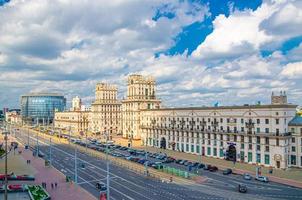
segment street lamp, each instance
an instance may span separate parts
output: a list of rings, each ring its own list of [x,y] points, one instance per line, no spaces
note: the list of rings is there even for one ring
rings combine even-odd
[[[7,200],[8,198],[8,189],[7,191],[8,183],[7,175],[8,177],[7,172],[7,140],[8,140],[7,136],[9,133],[9,132],[5,130],[4,132],[5,136],[4,135],[5,145],[5,190],[4,199]]]
[[[107,199],[109,200],[110,198],[110,191],[109,186],[110,188],[110,183],[109,181],[110,179],[109,174],[110,176],[109,171],[109,165],[108,152],[109,154],[108,150],[109,151],[108,147],[108,143],[109,133],[104,132],[104,134],[106,138],[106,164],[107,180],[107,185],[106,183],[107,187]]]

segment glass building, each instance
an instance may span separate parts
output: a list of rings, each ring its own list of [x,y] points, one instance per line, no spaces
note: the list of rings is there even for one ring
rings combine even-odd
[[[54,93],[29,93],[31,94],[22,95],[20,100],[21,108],[21,114],[23,123],[27,123],[34,124],[41,123],[45,124],[48,123],[52,123],[54,116],[54,112],[57,111],[61,111],[65,110],[66,104],[66,100],[64,96],[60,94]]]

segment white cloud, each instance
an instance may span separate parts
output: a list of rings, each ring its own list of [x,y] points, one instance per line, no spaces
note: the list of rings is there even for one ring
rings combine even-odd
[[[289,78],[296,78],[301,79],[302,75],[302,62],[296,62],[294,63],[290,63],[285,66],[281,73],[281,75],[285,76]]]

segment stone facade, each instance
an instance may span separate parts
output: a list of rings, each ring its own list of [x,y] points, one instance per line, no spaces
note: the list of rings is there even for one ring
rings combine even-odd
[[[140,127],[144,144],[155,147],[181,151],[196,154],[201,154],[206,156],[239,161],[254,164],[256,163],[267,166],[272,166],[278,168],[288,168],[288,156],[290,153],[289,145],[291,138],[288,128],[288,124],[295,114],[296,105],[282,104],[279,105],[258,105],[236,106],[214,107],[188,108],[166,108],[151,110],[142,110]]]
[[[87,131],[90,122],[89,121],[89,116],[90,112],[82,111],[66,111],[62,112],[55,112],[55,118],[54,116],[55,122],[54,124],[55,128],[62,129],[71,130],[76,134],[77,134],[81,131]]]
[[[103,83],[99,83],[96,85],[95,96],[95,101],[92,103],[91,108],[90,120],[89,131],[96,133],[102,133],[107,132],[112,135],[121,134],[121,128],[122,123],[121,116],[121,103],[117,99],[117,87],[114,85]]]
[[[288,158],[289,163],[289,166],[293,167],[297,167],[302,168],[302,116],[298,115],[294,117],[294,119],[289,122],[289,129],[292,135],[292,137],[290,141],[290,154]]]
[[[161,101],[156,98],[156,84],[154,78],[149,76],[144,76],[135,74],[129,76],[128,79],[127,94],[126,98],[122,101],[123,131],[123,137],[137,139],[141,139],[140,129],[139,124],[140,126],[140,110],[145,109],[150,110],[159,108]]]

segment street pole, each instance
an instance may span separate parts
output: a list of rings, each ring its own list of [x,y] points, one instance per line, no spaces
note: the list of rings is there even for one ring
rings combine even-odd
[[[69,144],[70,146],[71,133],[71,127],[69,125]]]
[[[28,135],[27,140],[27,144],[29,148],[29,127],[27,127],[27,137]]]
[[[8,140],[7,135],[8,132],[5,130],[5,190],[4,199],[7,200],[8,198],[8,189],[7,191],[8,184],[8,180],[7,175],[8,177],[7,172],[7,138]]]
[[[38,135],[40,131],[40,124],[39,126],[39,131],[37,131],[36,138],[37,147],[36,151],[37,155],[35,156],[38,156],[39,152],[39,144]]]
[[[51,137],[48,139],[50,139],[49,144],[50,142],[50,147],[49,151],[50,157],[50,165],[52,165],[52,160],[51,162],[52,158],[52,144]]]
[[[110,198],[110,191],[109,186],[110,188],[109,177],[109,166],[108,151],[108,133],[107,135],[105,131],[106,139],[106,157],[107,173],[107,199],[109,200]]]
[[[77,172],[78,174],[77,169],[77,146],[75,145],[74,144],[75,148],[75,184],[79,183],[78,182],[78,175]]]

